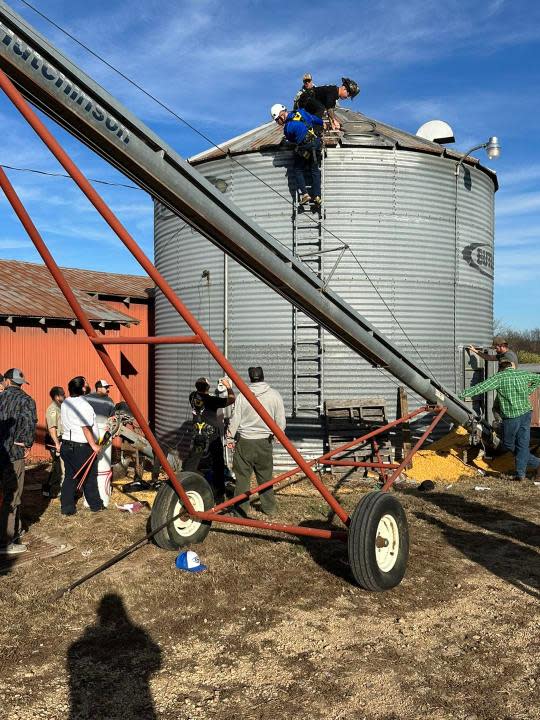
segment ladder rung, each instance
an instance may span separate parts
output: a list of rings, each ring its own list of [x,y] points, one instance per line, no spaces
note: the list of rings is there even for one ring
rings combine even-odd
[[[297,374],[296,376],[297,380],[299,378],[319,378],[321,377],[321,373],[307,373],[303,374]]]

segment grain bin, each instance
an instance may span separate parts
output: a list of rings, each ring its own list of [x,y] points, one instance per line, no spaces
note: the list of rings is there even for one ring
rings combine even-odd
[[[323,222],[309,213],[297,213],[294,206],[293,154],[282,141],[282,131],[270,122],[222,145],[224,152],[214,148],[191,159],[194,166],[246,214],[298,255],[309,255],[305,261],[329,280],[329,285],[416,362],[451,390],[461,390],[463,379],[463,346],[470,343],[485,344],[491,339],[493,319],[493,198],[498,184],[494,173],[469,157],[455,175],[460,153],[347,110],[337,111],[345,133],[326,147],[323,169]],[[324,399],[360,396],[385,396],[390,417],[395,406],[396,384],[386,373],[372,368],[331,336],[318,330],[313,323],[164,207],[155,204],[155,264],[239,370],[246,375],[249,364],[263,365],[269,382],[282,393],[296,439],[309,454],[320,446],[319,417]],[[190,417],[187,399],[195,378],[203,374],[217,380],[219,369],[202,348],[162,346],[156,352],[156,425],[158,436],[170,446],[178,444],[178,431]],[[177,334],[188,332],[159,293],[156,299],[156,333]]]

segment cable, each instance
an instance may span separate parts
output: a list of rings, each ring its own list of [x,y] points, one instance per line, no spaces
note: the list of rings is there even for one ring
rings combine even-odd
[[[289,204],[293,205],[292,201],[233,157],[229,152],[224,150],[220,146],[164,103],[113,65],[68,31],[39,10],[27,0],[18,0],[23,4],[73,41],[135,88],[202,138],[244,170]],[[355,261],[396,323],[411,346],[416,353],[432,379],[436,381],[435,376],[385,300],[350,247],[340,238],[327,228],[323,226],[326,232],[343,245],[347,247]],[[278,242],[285,247],[283,243],[271,235]],[[317,221],[311,219],[314,223]]]
[[[19,167],[0,163],[1,168],[22,172],[26,172],[53,177],[65,178],[72,180],[71,176],[67,174],[44,171],[36,169]],[[131,189],[141,191],[139,187],[127,184],[89,178],[88,179],[90,182],[100,184]]]

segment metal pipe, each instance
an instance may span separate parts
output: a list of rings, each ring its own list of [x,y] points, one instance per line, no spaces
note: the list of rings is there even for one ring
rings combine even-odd
[[[96,333],[59,267],[48,249],[15,191],[3,169],[0,166],[0,186],[40,255],[84,330],[90,339],[98,337]],[[105,348],[96,345],[96,351],[113,379],[134,415],[156,455],[188,512],[193,513],[194,509],[189,498],[176,478],[174,471],[160,447],[146,420],[138,408],[128,388]],[[0,70],[0,85],[5,76]],[[21,103],[25,102],[21,96]]]
[[[198,336],[171,336],[129,337],[107,337],[97,336],[97,338],[91,338],[91,342],[95,345],[137,345],[135,344],[146,345],[173,344],[203,344]]]
[[[326,539],[337,539],[342,541],[346,541],[347,535],[347,531],[337,531],[315,528],[282,524],[248,518],[239,518],[227,515],[217,515],[212,512],[195,512],[193,517],[200,520],[223,523],[270,530],[300,536],[316,537]]]
[[[229,260],[228,255],[224,252],[223,279],[224,286],[223,291],[223,353],[226,359],[229,355],[229,329],[228,325],[229,319]]]
[[[364,442],[379,434],[386,432],[389,429],[422,413],[432,411],[428,406],[423,406],[400,418],[384,426],[331,450],[323,455],[308,462],[310,466],[331,464],[327,461],[334,456],[344,452],[351,448]],[[258,486],[219,504],[211,509],[210,513],[216,513],[233,506],[248,499],[255,494],[274,486],[296,474],[301,470],[297,466],[276,476],[270,480]]]
[[[296,448],[266,410],[185,305],[181,301],[107,205],[27,103],[4,72],[0,70],[0,87],[94,206],[99,213],[136,259],[194,333],[198,335],[206,348],[242,393],[246,399],[323,497],[334,512],[346,525],[349,521],[349,516],[313,471]],[[173,471],[144,418],[129,395],[134,405],[130,407],[150,443],[155,442],[157,449],[152,446],[164,469],[169,468],[171,475],[165,470],[191,516],[193,508],[187,496],[176,479]],[[97,346],[98,353],[114,368],[114,376],[107,364],[108,369],[129,405],[130,403],[122,388],[127,388],[106,352]],[[59,279],[55,277],[66,297],[67,283],[42,240],[38,239],[47,254],[49,264],[53,263]],[[84,315],[84,325],[89,335],[96,337],[94,330]],[[84,313],[77,302],[77,307],[81,317],[77,316],[80,322]],[[70,292],[71,302],[76,302],[74,294]]]
[[[354,467],[378,469],[391,469],[399,467],[397,463],[371,462],[366,462],[347,460],[328,460],[323,463],[326,465],[333,466]]]
[[[438,410],[437,415],[427,429],[406,456],[399,466],[385,483],[381,490],[383,492],[388,491],[394,482],[406,466],[408,466],[411,461],[413,456],[422,445],[428,436],[440,421],[447,411],[447,408],[441,406]]]
[[[182,515],[182,511],[159,526],[123,550],[89,573],[80,578],[69,585],[59,590],[53,597],[54,600],[58,600],[64,595],[90,579],[118,562],[150,540],[155,535],[177,519]]]

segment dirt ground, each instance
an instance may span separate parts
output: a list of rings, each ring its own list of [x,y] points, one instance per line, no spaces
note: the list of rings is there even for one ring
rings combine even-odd
[[[476,491],[471,479],[424,494],[412,489],[395,491],[406,510],[411,532],[411,550],[408,572],[401,586],[385,594],[370,594],[354,586],[349,572],[345,545],[337,542],[301,540],[259,531],[236,531],[219,525],[197,549],[209,571],[201,575],[184,574],[174,567],[175,556],[150,544],[58,601],[53,593],[144,535],[148,512],[130,515],[111,509],[96,516],[82,510],[73,518],[61,518],[57,501],[47,504],[36,489],[26,494],[26,513],[32,521],[28,539],[44,533],[74,545],[69,553],[14,568],[0,576],[0,717],[4,720],[84,720],[233,720],[317,719],[394,720],[514,720],[539,718],[540,487],[483,477],[490,490]],[[284,520],[326,522],[326,505],[315,496],[297,490],[297,495],[280,495],[280,518]],[[341,498],[348,509],[352,509],[366,486]],[[38,471],[27,475],[30,487],[41,476]]]

